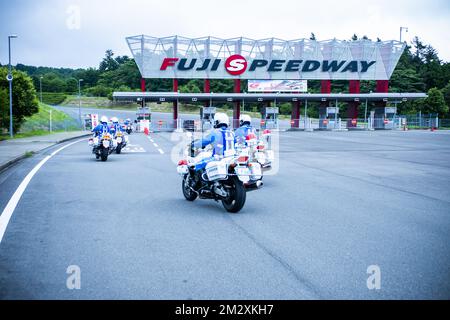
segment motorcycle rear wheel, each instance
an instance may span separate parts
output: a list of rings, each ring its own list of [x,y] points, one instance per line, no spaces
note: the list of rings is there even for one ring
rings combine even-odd
[[[243,207],[245,203],[246,199],[246,191],[244,186],[242,182],[235,176],[229,181],[231,182],[230,187],[232,188],[227,188],[230,194],[228,198],[223,200],[222,201],[223,206],[228,212],[235,213],[239,212]]]

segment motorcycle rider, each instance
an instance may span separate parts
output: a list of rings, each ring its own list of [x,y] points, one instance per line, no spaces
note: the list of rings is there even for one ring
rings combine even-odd
[[[214,117],[214,128],[205,138],[198,140],[193,143],[193,147],[198,148],[204,148],[209,145],[213,145],[213,151],[212,155],[225,156],[229,155],[233,155],[235,151],[234,142],[235,137],[233,131],[229,127],[229,120],[228,116],[224,113],[216,113]]]
[[[94,132],[94,137],[96,137],[103,134],[104,133],[110,133],[110,130],[108,124],[108,119],[106,116],[102,116],[100,120],[100,122],[96,127],[92,129],[93,134]]]
[[[251,124],[251,117],[248,115],[244,114],[240,116],[240,126],[235,132],[235,138],[237,143],[241,143],[246,145],[246,138],[249,134],[253,134],[256,138],[256,131],[252,125]]]
[[[196,148],[204,148],[209,145],[212,145],[213,147],[212,157],[208,159],[203,159],[203,166],[196,170],[205,170],[205,167],[208,162],[214,160],[217,156],[222,157],[231,156],[236,153],[234,144],[235,142],[234,132],[229,127],[229,120],[228,116],[224,113],[216,113],[214,117],[214,129],[204,138],[193,142],[192,146]],[[219,195],[225,197],[227,194],[221,185],[216,181],[213,188],[214,192]]]
[[[118,132],[123,132],[122,128],[117,117],[112,117],[111,120],[112,124],[110,128],[111,133],[114,135]]]

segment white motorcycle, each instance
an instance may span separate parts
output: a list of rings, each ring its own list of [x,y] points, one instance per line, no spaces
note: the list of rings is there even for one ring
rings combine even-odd
[[[124,135],[121,131],[117,132],[114,138],[114,142],[115,150],[116,154],[120,154],[123,148],[126,147],[126,146],[128,142],[128,136]]]
[[[194,201],[197,197],[201,199],[212,199],[216,201],[221,201],[225,209],[229,212],[236,213],[240,211],[244,205],[246,200],[246,192],[261,188],[263,184],[260,180],[262,175],[261,166],[256,162],[250,162],[248,156],[242,155],[237,156],[234,154],[223,157],[212,156],[212,150],[195,150],[192,143],[190,146],[190,151],[186,158],[178,162],[177,171],[183,178],[182,183],[182,189],[184,197],[189,201]]]
[[[110,154],[113,147],[111,134],[107,133],[102,133],[102,134],[96,137],[91,137],[88,142],[88,145],[92,147],[92,153],[95,154],[96,159],[101,159],[101,161],[107,161],[108,157],[109,153]]]

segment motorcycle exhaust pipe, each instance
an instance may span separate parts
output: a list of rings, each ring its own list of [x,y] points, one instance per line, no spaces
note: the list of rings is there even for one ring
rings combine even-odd
[[[246,191],[248,192],[260,189],[263,185],[263,182],[259,180],[254,183],[248,184],[244,184]]]

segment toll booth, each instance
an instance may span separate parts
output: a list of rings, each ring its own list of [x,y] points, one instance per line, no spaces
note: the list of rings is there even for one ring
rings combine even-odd
[[[339,127],[339,107],[323,107],[319,108],[319,129],[324,130],[328,130],[335,129]]]
[[[150,107],[147,107],[143,101],[138,101],[139,106],[137,109],[136,114],[136,118],[135,122],[136,126],[136,131],[140,132],[144,132],[145,128],[149,129],[150,131],[151,125],[151,111]]]
[[[147,120],[151,121],[151,111],[150,107],[138,107],[136,113],[136,118],[138,121],[143,120]]]
[[[200,110],[200,116],[201,126],[202,130],[208,130],[214,127],[213,126],[214,117],[216,113],[216,108],[214,107],[202,107]]]
[[[278,128],[278,124],[279,108],[277,107],[263,107],[262,111],[261,128],[262,129],[274,129]]]
[[[374,129],[394,129],[395,127],[397,115],[397,107],[377,107],[375,108],[374,109]]]

